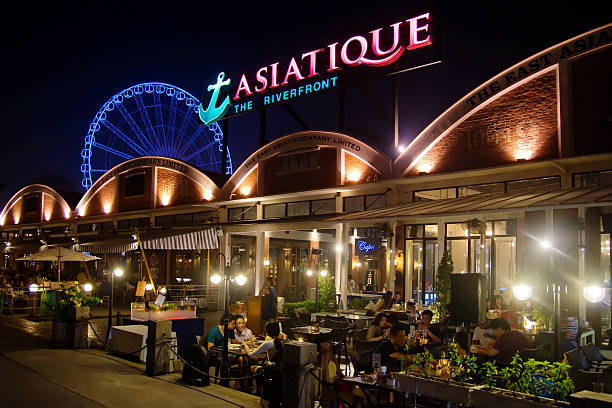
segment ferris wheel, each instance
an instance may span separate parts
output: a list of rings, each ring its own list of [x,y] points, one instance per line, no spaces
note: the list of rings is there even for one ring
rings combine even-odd
[[[82,159],[81,170],[83,187],[88,190],[94,181],[101,175],[123,161],[142,156],[165,156],[185,161],[202,170],[222,173],[222,144],[223,134],[218,124],[214,123],[209,126],[202,125],[198,118],[198,109],[199,101],[189,93],[175,86],[163,83],[150,82],[132,86],[112,96],[100,109],[89,126],[88,132],[84,139],[84,147],[81,152]],[[227,158],[224,174],[233,174],[229,147],[226,151]]]

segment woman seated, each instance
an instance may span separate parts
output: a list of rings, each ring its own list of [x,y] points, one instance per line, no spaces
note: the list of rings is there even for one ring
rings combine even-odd
[[[366,341],[381,341],[389,337],[389,330],[387,327],[387,318],[385,314],[381,312],[382,313],[377,314],[367,332],[366,337]]]
[[[329,401],[335,398],[341,404],[335,404],[341,406],[347,403],[352,407],[359,407],[364,406],[365,396],[360,389],[338,381],[340,378],[344,377],[339,364],[334,355],[333,346],[330,341],[326,341],[320,344],[320,350],[317,355],[317,361],[318,365],[321,369],[321,380],[325,385],[322,390],[322,400]]]
[[[393,292],[389,291],[387,291],[383,297],[377,302],[375,312],[379,312],[382,310],[386,309],[390,309],[392,305],[393,296]]]
[[[283,344],[287,337],[281,330],[280,323],[275,321],[266,324],[266,340],[256,349],[251,349],[246,342],[242,343],[243,346],[249,358],[253,359],[257,359],[265,353],[268,357],[268,361],[281,363],[282,357]]]

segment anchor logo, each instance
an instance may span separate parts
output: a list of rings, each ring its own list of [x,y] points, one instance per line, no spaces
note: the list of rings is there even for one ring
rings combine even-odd
[[[220,89],[222,87],[230,84],[230,79],[223,81],[225,73],[221,72],[218,76],[216,84],[208,86],[207,91],[213,91],[208,107],[205,111],[202,104],[199,105],[199,117],[206,126],[212,123],[226,114],[230,107],[229,95],[227,96],[219,107],[216,107],[217,100],[219,95]]]

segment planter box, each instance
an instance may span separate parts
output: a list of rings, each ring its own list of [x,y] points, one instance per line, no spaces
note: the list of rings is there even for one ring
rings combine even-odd
[[[426,378],[410,375],[396,374],[396,381],[401,392],[409,392],[415,395],[422,396],[456,404],[460,404],[464,406],[468,406],[470,402],[470,387],[450,382],[447,382],[431,378]]]
[[[511,391],[494,388],[489,388],[485,386],[477,386],[471,388],[471,403],[474,408],[489,408],[493,407],[498,408],[527,408],[531,407],[540,408],[563,407],[569,407],[569,403],[561,401],[555,401],[551,399],[540,397],[535,397],[531,395],[515,392],[513,397]]]
[[[75,322],[84,321],[88,321],[90,316],[90,308],[88,307],[75,307],[71,310],[70,321]]]
[[[52,344],[54,347],[71,348],[88,348],[88,320],[83,321],[73,322],[66,322],[52,321]]]

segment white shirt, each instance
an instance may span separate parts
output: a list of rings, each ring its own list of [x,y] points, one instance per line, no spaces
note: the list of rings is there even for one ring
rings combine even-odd
[[[480,345],[485,347],[490,346],[491,346],[495,343],[495,339],[487,336],[485,336],[485,334],[489,334],[489,335],[493,336],[493,330],[489,329],[484,329],[480,327],[477,326],[474,330],[474,335],[473,333],[472,341],[478,341]]]
[[[257,349],[248,354],[248,357],[254,359],[258,356],[263,353],[267,353],[269,350],[274,349],[274,340],[266,340],[265,342],[260,345]],[[269,359],[273,356],[268,355],[268,359]]]
[[[242,331],[240,335],[238,333],[236,329],[234,329],[235,341],[236,339],[239,343],[243,343],[248,340],[249,340],[253,337],[253,333],[252,332],[249,328],[245,327]]]

